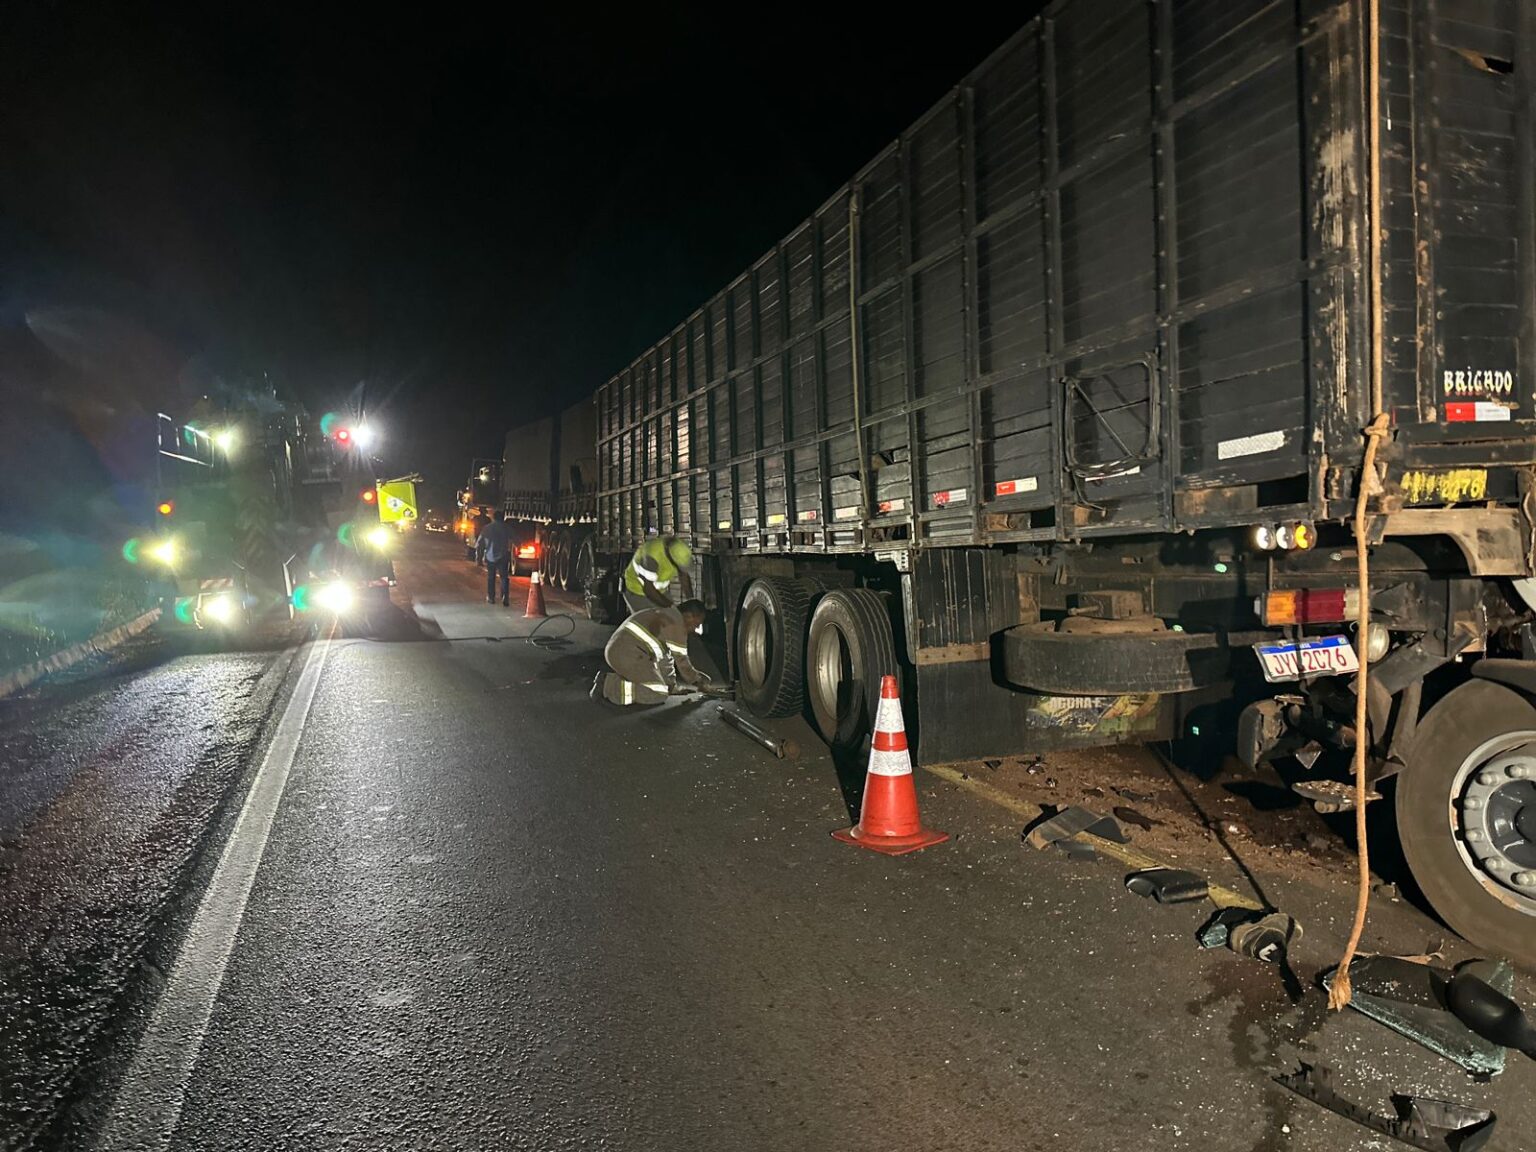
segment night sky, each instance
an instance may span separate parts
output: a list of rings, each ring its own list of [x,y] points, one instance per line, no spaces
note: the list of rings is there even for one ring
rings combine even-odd
[[[876,8],[792,11],[770,6],[612,15],[584,9],[529,18],[520,10],[491,25],[448,8],[418,9],[416,21],[384,25],[376,15],[275,20],[265,7],[149,19],[105,6],[8,5],[0,16],[0,369],[8,394],[65,395],[70,405],[182,404],[212,379],[270,379],[317,411],[341,405],[359,384],[390,437],[389,464],[425,472],[441,500],[475,454],[499,454],[504,429],[582,397],[753,261],[1023,22],[1027,6],[912,24]],[[49,391],[65,362],[72,388]]]

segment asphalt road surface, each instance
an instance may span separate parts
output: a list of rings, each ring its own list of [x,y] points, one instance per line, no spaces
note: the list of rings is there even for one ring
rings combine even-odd
[[[799,720],[776,726],[808,750],[799,762],[777,761],[719,723],[713,705],[682,701],[627,714],[587,700],[607,631],[578,618],[537,623],[483,600],[483,585],[452,542],[420,538],[401,561],[396,603],[362,629],[256,652],[191,652],[156,641],[0,706],[0,1149],[1005,1149],[1277,1152],[1396,1147],[1274,1084],[1300,1058],[1334,1065],[1343,1088],[1382,1112],[1396,1090],[1494,1106],[1501,1116],[1492,1149],[1536,1148],[1536,1064],[1519,1056],[1489,1085],[1355,1013],[1329,1016],[1315,977],[1334,960],[1352,908],[1351,856],[1317,829],[1224,807],[1144,753],[1115,752],[917,773],[925,822],[954,834],[950,843],[894,860],[835,842],[828,833],[850,823],[850,787]],[[1157,782],[1169,797],[1138,801],[1157,823],[1135,842],[1293,912],[1307,927],[1289,972],[1193,941],[1210,907],[1161,907],[1125,891],[1121,866],[1030,849],[1019,834],[1040,802],[1105,794],[1115,781]],[[1385,888],[1373,907],[1367,949],[1418,953],[1448,933]],[[580,613],[554,596],[550,613]]]

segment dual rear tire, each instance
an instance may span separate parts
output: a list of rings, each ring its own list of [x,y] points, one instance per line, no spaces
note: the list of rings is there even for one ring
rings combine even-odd
[[[747,586],[737,617],[735,650],[740,700],[755,715],[768,718],[793,715],[807,708],[822,737],[835,749],[856,748],[873,728],[883,675],[900,675],[887,598],[863,588],[838,588],[827,591],[809,581],[762,576]]]

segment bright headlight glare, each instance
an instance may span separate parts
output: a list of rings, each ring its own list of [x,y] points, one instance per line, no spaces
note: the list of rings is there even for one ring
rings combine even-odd
[[[360,424],[352,429],[352,441],[360,449],[369,449],[377,442],[378,435],[375,429],[366,424]]]
[[[381,525],[370,530],[367,535],[367,539],[371,546],[379,550],[384,550],[390,545],[393,534],[391,530]]]
[[[342,582],[333,582],[321,586],[314,594],[314,601],[317,606],[327,611],[337,614],[343,614],[351,609],[355,601],[352,589]]]
[[[165,539],[151,546],[148,551],[149,556],[158,563],[168,566],[173,566],[176,562],[179,551],[175,539]]]
[[[234,618],[236,606],[231,596],[226,594],[208,598],[203,601],[201,611],[204,616],[217,623],[228,623]]]

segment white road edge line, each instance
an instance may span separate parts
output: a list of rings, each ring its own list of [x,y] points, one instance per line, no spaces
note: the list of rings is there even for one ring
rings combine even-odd
[[[293,695],[288,702],[230,836],[127,1073],[118,1090],[97,1148],[104,1152],[161,1152],[168,1148],[178,1127],[188,1085],[200,1052],[253,885],[315,695],[330,640],[312,642]]]

